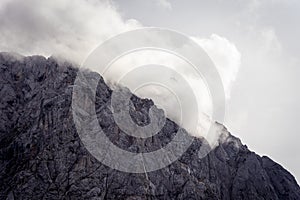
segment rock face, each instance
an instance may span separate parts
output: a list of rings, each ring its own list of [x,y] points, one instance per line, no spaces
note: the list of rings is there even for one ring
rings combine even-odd
[[[52,58],[47,59],[41,56],[23,57],[1,52],[0,57],[0,165],[0,199],[147,199],[268,199],[272,200],[281,199],[300,199],[300,189],[292,175],[282,167],[267,157],[261,157],[252,152],[235,137],[230,134],[222,125],[216,124],[224,136],[219,146],[203,158],[199,158],[198,149],[205,144],[204,139],[195,139],[193,143],[180,159],[163,169],[143,174],[124,173],[110,168],[98,161],[86,150],[77,133],[72,117],[71,105],[73,85],[78,70],[65,62],[59,62]],[[137,139],[122,132],[115,123],[111,112],[108,106],[112,91],[101,78],[97,88],[96,108],[99,124],[112,142],[124,150],[134,152],[151,151],[161,148],[170,142],[179,127],[169,119],[162,130],[156,135],[151,138],[143,139]],[[148,109],[153,105],[153,101],[132,96],[133,105],[130,112],[132,118],[138,125],[145,125],[149,122]],[[100,76],[92,72],[86,72],[93,76]]]

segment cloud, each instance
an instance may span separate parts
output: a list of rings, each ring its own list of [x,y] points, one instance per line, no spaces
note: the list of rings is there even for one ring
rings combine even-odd
[[[265,28],[259,32],[261,35],[261,39],[262,47],[261,51],[263,51],[270,54],[278,54],[282,53],[282,47],[280,41],[279,41],[277,36],[273,28]]]
[[[209,128],[213,109],[212,101],[205,80],[195,71],[196,70],[181,58],[173,54],[164,51],[156,50],[143,50],[129,53],[121,57],[110,65],[109,69],[103,74],[105,79],[113,85],[117,82],[133,91],[141,97],[150,98],[165,111],[168,117],[186,129],[194,136],[206,136]],[[225,94],[228,100],[230,96],[231,87],[235,80],[241,63],[241,55],[234,44],[225,38],[213,33],[210,38],[206,38],[192,37],[208,54],[211,58],[219,72],[221,78],[225,89]],[[188,93],[184,83],[179,81],[180,77],[172,72],[174,71],[186,80],[190,88],[194,93],[198,108],[191,104],[193,96]],[[170,91],[156,84],[148,84],[141,87],[141,83],[145,83],[149,76],[153,77],[152,82],[164,83]],[[158,70],[154,71],[150,68],[156,65],[161,65],[166,66],[172,70],[162,72]],[[189,121],[197,117],[200,120],[196,129],[189,129]],[[185,122],[181,121],[182,117],[179,109],[173,108],[180,108],[184,111],[189,111],[190,115],[186,117]],[[140,66],[151,65],[147,68],[143,68],[143,73],[134,73]],[[211,136],[210,144],[215,143],[219,136]],[[167,42],[171,41],[160,41],[160,43]],[[196,115],[195,109],[199,109]],[[180,105],[178,102],[178,97],[180,100]],[[183,48],[187,48],[186,44]]]
[[[12,0],[0,2],[0,47],[1,51],[14,51],[25,55],[40,54],[46,56],[55,54],[80,64],[84,61],[91,51],[104,41],[109,38],[119,33],[137,28],[142,26],[139,22],[133,19],[128,20],[124,20],[113,3],[109,1],[87,0],[51,0],[47,1],[33,0]],[[204,82],[201,78],[192,76],[194,73],[189,70],[189,66],[177,57],[165,53],[149,52],[140,52],[121,59],[114,65],[119,65],[116,70],[104,76],[109,81],[114,82],[119,75],[125,73],[133,67],[145,64],[159,64],[172,67],[176,72],[183,76],[190,85],[196,96],[199,105],[200,117],[203,121],[199,125],[198,133],[193,132],[192,135],[201,135],[207,124],[207,120],[206,115],[210,116],[212,109],[209,93]],[[240,63],[241,56],[234,44],[225,38],[213,33],[210,38],[191,37],[208,53],[219,71],[224,84],[226,97],[230,97],[230,89],[236,77]],[[157,104],[164,106],[168,117],[180,124],[180,119],[178,111],[173,108],[179,106],[176,97],[172,96],[172,92],[168,91],[160,92],[156,87],[147,87],[143,90],[139,90],[137,93],[142,96],[154,99]],[[183,96],[183,102],[188,102],[182,109],[193,112],[189,97],[186,93],[186,89],[178,83],[175,89],[178,96]],[[169,84],[175,86],[177,78],[173,72],[160,77],[167,80]],[[156,2],[161,6],[167,9],[172,9],[170,2],[164,0],[160,0]],[[135,85],[144,76],[140,75],[132,79],[130,79],[135,81],[125,84],[131,89],[128,84]],[[266,33],[267,37],[272,34]]]
[[[172,10],[172,4],[167,0],[155,0],[155,1],[158,6],[163,8],[167,10]]]
[[[55,54],[80,63],[88,54],[92,50],[103,41],[118,33],[141,26],[136,20],[123,20],[122,18],[112,3],[108,1],[88,0],[51,0],[47,1],[33,0],[13,0],[11,1],[5,1],[0,4],[0,47],[1,51],[16,51],[19,53],[27,55],[40,54],[47,56]]]
[[[212,34],[209,38],[202,38],[192,37],[207,53],[212,60],[216,66],[218,70],[222,80],[224,86],[226,98],[229,98],[233,82],[234,82],[237,76],[241,63],[241,54],[235,45],[227,39],[216,34]]]
[[[24,55],[40,54],[48,56],[55,54],[76,62],[81,63],[94,48],[110,37],[119,33],[142,26],[139,22],[133,19],[128,20],[124,20],[114,5],[109,1],[87,0],[53,0],[49,1],[29,0],[12,0],[10,1],[1,1],[0,6],[0,47],[1,51],[15,51]],[[235,46],[225,38],[214,34],[209,38],[202,38],[192,37],[197,43],[203,47],[215,63],[221,75],[226,91],[226,97],[230,97],[230,91],[231,85],[235,79],[240,63],[240,54]],[[160,6],[167,8],[171,8],[171,4],[166,0],[157,0]],[[266,31],[263,33],[268,39],[270,43],[274,40],[272,31]]]

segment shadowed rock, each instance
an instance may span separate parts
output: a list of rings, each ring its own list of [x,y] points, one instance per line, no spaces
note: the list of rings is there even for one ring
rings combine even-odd
[[[53,58],[46,58],[39,56],[24,57],[1,52],[0,57],[0,191],[0,199],[268,199],[272,200],[281,199],[300,199],[300,189],[293,176],[281,166],[267,157],[261,157],[251,151],[237,138],[233,136],[220,124],[216,124],[222,132],[219,145],[204,158],[200,158],[198,150],[201,146],[206,144],[205,139],[197,138],[190,147],[177,161],[165,168],[145,174],[134,174],[117,171],[104,165],[93,157],[85,148],[78,135],[73,121],[71,107],[73,84],[78,70],[67,62],[57,61]],[[159,149],[167,145],[171,141],[179,127],[168,118],[162,130],[156,135],[150,138],[136,138],[124,133],[116,124],[109,106],[112,91],[101,78],[97,87],[95,107],[99,124],[110,140],[119,147],[127,151],[136,152],[147,152]],[[131,99],[133,103],[130,108],[130,114],[134,122],[141,126],[149,124],[148,112],[153,103],[150,99],[141,99],[133,95]],[[84,72],[92,77],[98,75],[93,72]]]

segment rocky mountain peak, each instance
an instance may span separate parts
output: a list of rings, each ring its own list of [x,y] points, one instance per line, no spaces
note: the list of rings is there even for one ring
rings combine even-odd
[[[93,157],[81,141],[74,124],[71,105],[73,88],[78,69],[68,62],[57,61],[54,57],[46,58],[39,56],[24,57],[16,54],[0,53],[0,118],[0,199],[150,199],[279,199],[300,199],[300,188],[292,175],[281,166],[265,156],[261,157],[248,149],[240,140],[229,133],[223,125],[216,123],[215,125],[220,131],[219,144],[204,157],[199,154],[199,149],[207,144],[204,138],[196,138],[188,149],[179,159],[163,169],[145,173],[127,173],[115,170],[103,164]],[[134,152],[145,152],[154,151],[165,146],[171,141],[179,127],[176,123],[168,119],[160,132],[151,138],[136,138],[125,133],[117,126],[109,106],[112,93],[112,89],[108,87],[101,77],[97,87],[95,108],[99,125],[112,143],[127,151]],[[142,99],[134,95],[131,98],[130,115],[135,123],[142,125],[149,124],[149,110],[154,101],[147,99]],[[85,71],[87,76],[101,76],[93,72]]]

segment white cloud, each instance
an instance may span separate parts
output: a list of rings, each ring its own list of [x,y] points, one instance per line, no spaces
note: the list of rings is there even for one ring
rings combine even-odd
[[[12,0],[10,1],[2,1],[0,5],[0,47],[1,51],[15,51],[24,55],[41,54],[47,56],[55,54],[80,63],[85,59],[90,52],[102,42],[112,36],[121,32],[133,29],[141,26],[138,21],[133,19],[129,20],[124,20],[110,1],[86,0],[51,0],[47,1],[33,0]],[[234,44],[230,43],[226,38],[213,34],[209,39],[197,38],[193,38],[204,48],[215,63],[220,73],[225,86],[226,96],[229,97],[231,85],[235,78],[240,64],[240,55]],[[166,0],[157,0],[159,4],[167,8],[171,8],[171,4]],[[272,42],[272,32],[268,31],[263,34]]]
[[[121,81],[122,85],[126,86],[133,91],[143,82],[148,79],[150,73],[154,74],[150,69],[144,69],[143,74],[135,74],[135,76],[130,76],[131,73],[140,66],[147,65],[163,65],[172,69],[185,79],[194,93],[198,106],[197,116],[194,116],[195,112],[193,112],[195,108],[191,103],[186,103],[191,101],[192,96],[188,95],[186,90],[183,86],[182,82],[177,83],[173,82],[176,76],[171,70],[160,75],[161,72],[156,72],[154,76],[154,80],[160,83],[163,79],[165,85],[169,85],[168,87],[172,92],[165,91],[159,92],[156,84],[148,85],[137,92],[139,96],[153,99],[156,104],[161,106],[165,111],[168,117],[176,122],[189,131],[193,136],[207,136],[207,132],[210,126],[209,122],[212,115],[213,107],[212,103],[209,91],[205,82],[191,66],[182,59],[174,55],[164,51],[154,50],[145,50],[141,51],[135,51],[120,58],[111,65],[104,75],[105,79],[114,84],[123,78],[129,75],[129,78]],[[234,44],[223,37],[214,34],[209,38],[202,38],[192,37],[209,55],[217,68],[224,85],[226,98],[229,98],[232,85],[236,78],[241,62],[241,55]],[[187,118],[186,123],[182,123],[180,113],[178,109],[173,107],[180,108],[185,111],[189,110],[190,114]],[[199,121],[197,129],[189,129],[189,118],[195,118],[197,117]],[[218,135],[210,135],[210,144],[215,144]],[[181,105],[179,105],[176,96],[181,99]]]
[[[172,4],[167,0],[155,0],[155,1],[158,6],[163,8],[167,10],[172,10]]]
[[[194,40],[205,50],[216,66],[222,79],[225,91],[226,98],[229,98],[233,82],[234,82],[237,76],[238,71],[241,64],[241,55],[235,45],[227,39],[216,34],[212,34],[209,38],[199,38],[193,37]]]
[[[261,51],[271,54],[278,53],[276,54],[281,53],[282,48],[281,45],[280,41],[279,41],[277,36],[273,28],[265,28],[259,32],[261,36],[260,35],[262,47]]]
[[[108,1],[88,0],[51,0],[47,1],[33,0],[13,0],[0,3],[0,47],[1,51],[15,51],[24,55],[40,54],[46,56],[55,54],[81,64],[90,52],[102,42],[111,37],[119,33],[136,28],[141,26],[138,21],[132,19],[127,21],[123,19],[112,3]],[[207,119],[202,115],[210,115],[212,108],[208,91],[206,91],[205,83],[198,77],[192,76],[193,72],[189,71],[186,63],[173,56],[162,54],[161,55],[150,52],[150,54],[140,53],[119,61],[120,66],[135,66],[143,64],[164,64],[171,67],[185,78],[197,95],[200,113],[200,118],[205,122]],[[240,63],[240,54],[235,45],[223,37],[214,34],[209,38],[193,38],[208,54],[216,65],[224,84],[226,97],[230,97],[230,89],[232,84],[236,77]],[[171,97],[171,93],[163,92],[157,92],[157,88],[149,87],[143,92],[139,92],[145,96],[156,99],[156,103],[166,106],[166,111],[169,117],[179,123],[178,113],[173,109],[178,106],[177,98]],[[158,0],[159,5],[167,9],[172,9],[171,4],[165,0]],[[176,92],[181,96],[185,96],[186,90],[179,85]],[[119,68],[107,80],[114,80],[118,74],[124,72]],[[163,78],[168,78],[171,83],[174,74],[164,74]],[[206,125],[200,124],[199,127],[200,132],[204,130]],[[183,109],[192,110],[192,106],[186,105]],[[184,101],[189,102],[188,96]],[[202,135],[199,133],[192,133],[195,135]],[[128,67],[125,71],[131,69]],[[137,82],[139,79],[133,79]]]
[[[26,55],[37,54],[48,56],[53,54],[57,54],[66,58],[80,63],[88,54],[92,50],[98,45],[106,39],[118,33],[140,26],[136,20],[123,20],[117,10],[109,1],[87,0],[50,0],[46,1],[34,0],[14,0],[10,1],[5,1],[0,4],[0,47],[1,51],[15,51]]]

